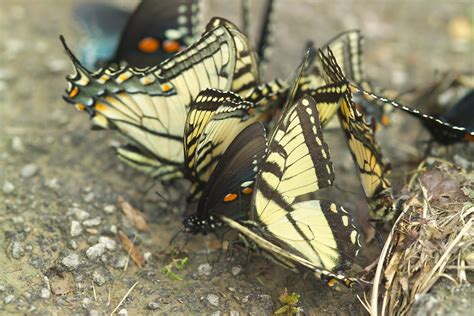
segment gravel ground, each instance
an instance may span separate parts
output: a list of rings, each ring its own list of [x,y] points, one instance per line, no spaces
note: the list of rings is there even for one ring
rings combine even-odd
[[[152,190],[144,190],[151,184],[146,178],[118,162],[109,146],[120,140],[113,132],[90,132],[87,117],[64,104],[61,98],[66,84],[63,77],[72,70],[57,37],[62,33],[75,50],[80,33],[74,26],[71,16],[72,0],[1,0],[0,5],[0,252],[0,313],[77,314],[101,315],[115,311],[122,315],[152,312],[186,312],[214,314],[240,312],[267,314],[279,307],[278,298],[285,288],[301,294],[301,306],[307,314],[364,314],[363,309],[351,291],[329,289],[318,281],[288,272],[260,258],[248,256],[245,251],[235,250],[232,256],[219,256],[219,241],[209,237],[196,237],[190,240],[184,249],[189,260],[182,270],[176,272],[183,280],[175,280],[159,271],[170,262],[169,241],[180,229],[181,216],[186,207],[183,201],[186,183],[167,189],[155,183]],[[473,6],[471,1],[397,1],[316,1],[279,0],[276,13],[276,47],[265,77],[288,76],[301,59],[303,43],[309,38],[320,44],[346,29],[359,28],[367,38],[366,64],[370,78],[382,86],[403,88],[429,81],[436,70],[473,70],[472,40],[466,44],[455,40],[454,20],[472,19]],[[362,215],[365,208],[349,156],[339,136],[336,132],[329,139],[342,193],[336,192],[341,200]],[[414,122],[403,116],[397,116],[405,128],[403,134],[396,128],[382,136],[388,157],[403,160],[411,159],[421,132]],[[148,216],[149,231],[139,231],[127,220],[117,202],[120,195]],[[220,15],[235,19],[237,10],[235,1],[205,1],[205,16]],[[141,269],[130,261],[117,236],[119,230],[135,242],[147,261]],[[369,248],[357,264],[364,267],[372,258],[368,254],[378,250]],[[162,192],[172,203],[156,198],[155,191]],[[121,1],[120,5],[132,7],[137,1]],[[119,301],[131,290],[119,307]],[[402,147],[392,139],[404,142]],[[256,10],[262,5],[255,3]]]

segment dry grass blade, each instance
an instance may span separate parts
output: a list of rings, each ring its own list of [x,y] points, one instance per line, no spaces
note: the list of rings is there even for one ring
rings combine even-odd
[[[411,198],[404,202],[404,210],[395,223],[385,243],[377,264],[369,307],[365,301],[363,307],[368,308],[370,315],[404,315],[413,311],[413,307],[419,296],[438,288],[434,287],[441,278],[453,283],[452,286],[458,286],[469,282],[467,272],[474,268],[474,264],[469,254],[474,252],[474,210],[472,197],[464,193],[472,191],[472,185],[465,173],[447,164],[442,163],[435,167],[430,166],[423,162],[418,168],[416,174],[409,180],[408,188],[411,193]],[[450,182],[448,187],[446,180]]]
[[[126,235],[119,231],[118,236],[122,245],[122,246],[127,252],[129,256],[135,263],[139,268],[143,267],[145,263],[145,259],[141,251],[136,247],[135,247],[133,243]]]
[[[138,281],[132,285],[132,286],[123,297],[121,300],[114,309],[111,313],[112,316],[115,313],[125,300],[130,294],[137,285],[138,283]]]
[[[142,212],[135,208],[122,197],[120,195],[118,198],[118,203],[122,209],[125,215],[130,221],[134,227],[141,231],[147,231],[149,230],[149,226],[144,214]]]

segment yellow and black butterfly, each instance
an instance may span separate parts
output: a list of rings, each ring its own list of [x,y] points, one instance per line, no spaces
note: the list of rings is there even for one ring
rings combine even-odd
[[[348,88],[338,110],[338,114],[341,126],[344,132],[349,149],[359,172],[361,180],[361,184],[368,201],[369,207],[369,214],[374,220],[390,221],[395,215],[391,185],[389,181],[386,177],[390,168],[384,163],[379,145],[377,144],[373,130],[369,124],[364,121],[363,114],[359,112],[352,99],[351,90]],[[329,83],[340,82],[342,81],[347,82],[343,73],[330,49],[327,49],[327,57],[321,49],[319,53],[322,69],[325,79]]]
[[[328,146],[323,139],[316,102],[308,95],[286,109],[273,132],[267,148],[266,143],[265,130],[259,121],[247,126],[232,142],[216,166],[200,198],[197,212],[184,220],[185,230],[191,233],[206,233],[215,229],[224,223],[237,230],[251,243],[266,254],[291,269],[308,268],[318,276],[332,284],[336,279],[349,286],[355,281],[338,272],[349,266],[359,250],[359,234],[352,224],[351,216],[338,204],[331,201],[319,200],[295,202],[302,196],[331,185],[334,180],[334,173],[330,159]],[[324,94],[333,94],[334,87],[322,87],[320,91],[321,99],[329,98]]]
[[[133,143],[125,147],[120,147],[117,151],[119,158],[138,169],[162,180],[169,180],[183,176],[184,164],[183,144],[182,139],[189,105],[199,92],[207,88],[213,88],[232,91],[247,97],[260,81],[256,57],[249,47],[246,38],[232,23],[220,18],[215,18],[211,20],[201,38],[184,50],[156,66],[143,69],[138,69],[125,66],[101,68],[93,74],[84,68],[65,45],[66,50],[74,65],[77,74],[67,77],[69,84],[65,101],[75,104],[78,109],[88,111],[95,125],[102,128],[113,128],[118,130]]]

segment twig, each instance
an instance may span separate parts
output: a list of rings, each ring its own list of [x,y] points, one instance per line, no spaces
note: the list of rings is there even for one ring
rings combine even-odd
[[[139,281],[135,282],[132,286],[127,292],[116,307],[114,309],[111,313],[111,315],[113,315],[125,300],[130,294],[131,293],[138,283],[138,282]]]

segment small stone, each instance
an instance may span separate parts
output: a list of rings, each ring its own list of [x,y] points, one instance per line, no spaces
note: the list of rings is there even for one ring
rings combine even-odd
[[[25,251],[21,242],[13,242],[12,249],[12,257],[16,259],[19,259],[25,255]]]
[[[235,266],[233,267],[232,267],[231,271],[233,275],[233,276],[237,276],[242,270],[243,269],[239,266]]]
[[[128,261],[128,258],[125,256],[120,256],[114,261],[113,266],[114,268],[119,269],[123,269],[126,265]]]
[[[86,254],[89,259],[95,259],[101,256],[102,256],[105,251],[105,245],[101,243],[99,243],[87,249]]]
[[[79,256],[76,254],[71,254],[71,255],[64,257],[62,261],[62,264],[66,267],[72,270],[78,267],[80,263]]]
[[[230,312],[230,316],[239,316],[240,315],[238,311],[235,311],[231,310]]]
[[[5,296],[4,301],[5,304],[9,304],[13,302],[15,299],[14,295],[10,294],[10,295]]]
[[[76,207],[72,207],[74,208],[69,208],[68,212],[71,212],[79,221],[83,221],[90,217],[90,215],[88,212]]]
[[[233,287],[229,287],[228,290],[232,292],[235,292],[237,290]]]
[[[83,225],[87,227],[91,227],[100,225],[101,222],[101,218],[99,217],[97,217],[92,219],[86,220],[83,222]]]
[[[5,285],[1,284],[0,285],[0,292],[4,292],[6,289]]]
[[[219,304],[219,298],[218,296],[213,294],[209,294],[207,297],[208,302],[212,305],[217,307]]]
[[[15,186],[10,182],[9,181],[5,181],[3,185],[2,190],[5,194],[9,194],[13,193],[14,189],[15,191]]]
[[[148,305],[148,309],[153,310],[158,310],[156,309],[160,308],[160,304],[156,302],[149,302]]]
[[[95,283],[100,286],[104,285],[106,281],[105,277],[99,272],[94,270],[92,278]]]
[[[100,232],[95,228],[88,228],[87,227],[86,232],[93,235],[96,235]]]
[[[145,252],[143,255],[146,263],[150,263],[152,258],[152,253],[150,252]]]
[[[42,288],[40,292],[40,297],[44,299],[49,299],[50,297],[50,292],[48,288]]]
[[[76,241],[74,240],[70,240],[69,243],[69,247],[74,250],[76,250],[78,247],[78,245]]]
[[[211,273],[212,268],[210,264],[208,263],[203,263],[205,264],[200,264],[198,267],[198,275],[203,276],[209,276]]]
[[[250,298],[249,295],[246,296],[242,298],[242,303],[244,303],[244,304],[248,302]]]
[[[81,235],[82,231],[82,227],[80,223],[80,222],[73,220],[71,222],[71,228],[70,233],[72,237],[75,237]]]
[[[116,225],[111,225],[109,230],[112,234],[116,234],[118,233],[118,229]]]
[[[124,316],[128,316],[128,313],[126,309],[124,308],[122,309],[116,314]]]
[[[24,178],[30,178],[34,176],[38,171],[39,169],[37,165],[32,163],[33,164],[28,164],[23,167],[20,172],[20,175]]]
[[[23,153],[25,150],[25,148],[21,138],[17,136],[16,136],[12,138],[12,141],[11,146],[14,151],[19,153]]]
[[[115,212],[116,210],[116,209],[115,205],[108,205],[104,207],[104,212],[108,214],[111,214]]]
[[[88,312],[88,316],[100,316],[100,313],[96,310],[91,310]]]
[[[108,237],[104,236],[100,236],[99,239],[99,243],[100,243],[104,244],[107,250],[111,250],[111,251],[115,250],[117,245],[116,241]]]
[[[12,222],[15,224],[23,224],[24,222],[24,218],[21,216],[15,216],[12,218]]]
[[[94,192],[90,192],[88,193],[84,196],[84,200],[87,204],[88,203],[92,202],[95,197],[95,193]]]
[[[53,178],[53,179],[48,180],[45,184],[49,189],[56,190],[60,189],[59,180],[57,178]]]
[[[90,298],[86,297],[82,300],[82,306],[85,307],[86,307],[91,304],[92,300]]]

